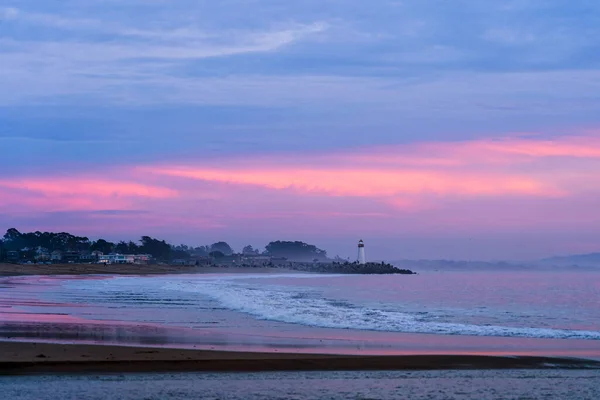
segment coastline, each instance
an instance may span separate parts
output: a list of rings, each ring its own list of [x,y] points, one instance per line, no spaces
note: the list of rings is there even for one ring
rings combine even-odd
[[[80,264],[16,264],[0,263],[0,277],[22,276],[73,275],[135,275],[196,274],[219,273],[256,273],[260,274],[275,273],[326,274],[354,275],[391,274],[412,275],[417,273],[409,270],[395,268],[390,264],[367,264],[363,266],[356,264],[341,264],[337,263],[317,264],[296,262],[268,266],[243,264],[233,265],[216,265],[188,266],[164,264],[109,264],[105,265],[96,263]]]
[[[48,265],[26,264],[14,264],[0,263],[0,277],[27,276],[82,275],[156,275],[179,274],[200,274],[223,273],[255,273],[259,274],[278,273],[308,273],[300,271],[281,268],[255,267],[229,267],[221,266],[217,267],[207,266],[200,266],[152,265],[114,264],[107,265],[99,264],[54,264]]]
[[[90,373],[190,372],[248,372],[271,371],[318,371],[333,370],[342,371],[385,370],[392,371],[428,370],[539,369],[600,369],[600,361],[586,359],[533,356],[448,355],[395,355],[373,356],[318,354],[239,352],[103,345],[77,344],[57,344],[26,342],[0,342],[0,375],[44,374],[51,373],[85,374]]]

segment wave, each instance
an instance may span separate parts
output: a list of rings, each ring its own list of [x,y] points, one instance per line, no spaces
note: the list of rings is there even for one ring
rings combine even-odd
[[[315,327],[395,332],[453,335],[487,336],[539,338],[600,340],[600,331],[593,331],[526,327],[517,327],[426,321],[420,313],[411,313],[379,308],[358,306],[347,301],[327,299],[314,290],[266,285],[258,287],[236,282],[238,279],[204,279],[196,282],[173,282],[166,285],[165,289],[191,292],[206,295],[222,304],[226,308],[252,315],[258,319],[297,324]]]

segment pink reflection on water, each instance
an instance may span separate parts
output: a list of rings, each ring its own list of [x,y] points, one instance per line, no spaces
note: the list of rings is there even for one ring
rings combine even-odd
[[[15,322],[22,322],[24,321],[42,323],[79,323],[83,324],[90,322],[84,319],[68,315],[58,314],[43,314],[35,313],[13,312],[0,312],[0,321],[4,323]]]
[[[83,279],[110,279],[110,277],[25,277],[0,280],[0,284],[9,290],[0,293],[0,306],[8,310],[0,312],[0,338],[15,340],[27,340],[72,343],[119,344],[133,346],[151,346],[213,350],[342,354],[398,355],[433,354],[520,355],[544,355],[600,358],[600,345],[597,341],[469,336],[449,336],[429,334],[415,334],[318,328],[273,323],[256,326],[245,324],[241,318],[239,326],[219,329],[205,328],[199,329],[158,324],[130,322],[115,320],[90,320],[80,316],[70,315],[68,309],[91,307],[93,311],[97,305],[89,303],[75,304],[64,302],[52,302],[42,298],[45,291],[58,287],[64,280]],[[362,278],[354,283],[358,289],[366,283]],[[125,310],[130,313],[141,313],[137,308],[133,307]],[[49,312],[53,308],[61,309],[65,312]],[[327,284],[327,279],[319,278],[320,283]],[[288,278],[277,278],[281,284]]]

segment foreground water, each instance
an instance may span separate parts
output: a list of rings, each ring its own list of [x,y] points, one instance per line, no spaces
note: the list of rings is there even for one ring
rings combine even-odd
[[[405,353],[467,353],[568,355],[599,358],[600,351],[600,271],[428,271],[412,276],[354,276],[295,274],[272,275],[258,274],[250,275],[236,274],[139,277],[96,277],[80,278],[56,277],[12,278],[6,281],[0,295],[0,335],[16,340],[32,338],[54,340],[109,341],[120,343],[235,349],[312,351],[346,353],[398,354]]]
[[[595,400],[600,398],[600,374],[589,371],[437,371],[433,372],[325,372],[208,374],[204,373],[156,374],[141,374],[118,376],[70,376],[0,377],[0,384],[4,398],[13,399],[111,399],[205,399],[260,400],[271,399],[353,399],[474,399],[485,400],[536,399],[562,399]]]

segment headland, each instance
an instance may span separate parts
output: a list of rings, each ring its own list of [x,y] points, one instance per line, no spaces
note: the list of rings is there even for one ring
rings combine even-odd
[[[175,246],[164,241],[147,236],[142,236],[139,244],[132,241],[115,243],[100,239],[93,241],[86,237],[81,237],[67,233],[39,232],[22,233],[11,227],[0,240],[0,276],[25,275],[138,274],[144,275],[211,272],[222,273],[226,268],[228,272],[268,272],[288,270],[317,273],[354,274],[413,274],[410,270],[397,268],[390,264],[382,262],[367,262],[364,253],[364,243],[361,239],[358,247],[361,252],[355,262],[337,257],[329,258],[326,251],[310,244],[299,241],[273,241],[267,244],[262,252],[249,245],[245,247],[237,254],[227,242],[217,242],[210,245],[192,247],[185,245]]]

